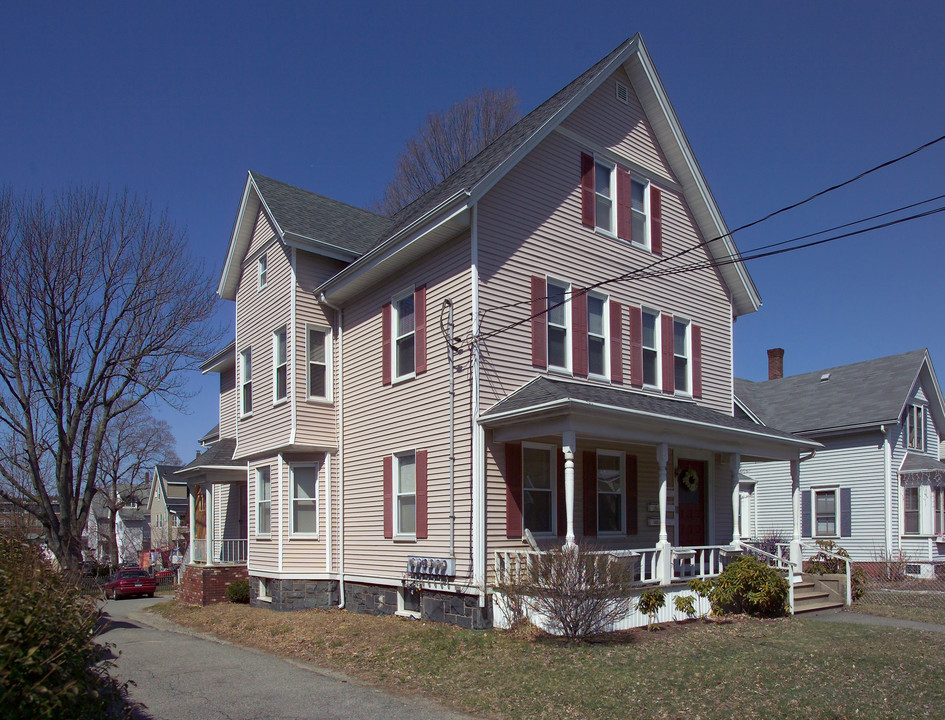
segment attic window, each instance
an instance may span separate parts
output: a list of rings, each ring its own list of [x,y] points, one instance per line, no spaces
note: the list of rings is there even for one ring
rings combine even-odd
[[[629,87],[626,85],[618,81],[616,84],[616,96],[619,101],[625,104],[629,104]]]
[[[830,373],[823,373],[820,378],[820,382],[825,382],[829,381],[830,377]]]

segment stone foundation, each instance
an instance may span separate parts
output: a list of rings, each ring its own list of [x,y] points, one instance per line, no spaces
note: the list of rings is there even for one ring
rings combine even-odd
[[[492,603],[490,599],[484,608],[479,608],[477,596],[452,594],[430,591],[421,591],[421,619],[437,622],[444,622],[464,628],[471,629],[487,629],[493,626],[491,611]]]
[[[279,611],[286,611],[310,609],[329,609],[337,606],[340,601],[337,580],[268,579],[270,600],[259,600],[259,577],[251,577],[250,582],[250,602],[252,606],[265,607]]]
[[[175,595],[176,599],[183,604],[204,606],[227,601],[226,594],[226,589],[233,581],[241,579],[248,579],[247,567],[243,565],[232,565],[207,567],[200,565],[186,565],[183,569],[181,580]]]

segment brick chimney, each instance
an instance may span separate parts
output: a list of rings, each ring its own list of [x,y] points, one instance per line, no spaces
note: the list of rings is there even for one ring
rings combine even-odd
[[[783,376],[783,365],[784,349],[780,348],[767,349],[768,363],[768,379],[771,380],[781,379]]]

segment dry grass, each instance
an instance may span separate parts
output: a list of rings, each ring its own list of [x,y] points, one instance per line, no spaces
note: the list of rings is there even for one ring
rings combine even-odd
[[[666,626],[655,632],[632,630],[598,643],[570,644],[529,631],[465,631],[449,626],[390,617],[373,617],[338,611],[275,612],[236,604],[193,609],[172,603],[155,607],[156,611],[188,627],[241,643],[376,682],[401,693],[422,693],[439,701],[449,698],[457,708],[497,718],[678,718],[823,718],[940,717],[945,701],[945,635],[793,619],[759,620],[740,618],[726,622],[697,622]]]

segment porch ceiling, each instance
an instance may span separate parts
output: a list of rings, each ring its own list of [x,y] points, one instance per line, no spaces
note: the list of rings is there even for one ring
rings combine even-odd
[[[579,438],[595,438],[642,444],[660,444],[719,452],[740,453],[744,460],[795,460],[799,453],[819,449],[821,444],[715,411],[687,400],[660,397],[631,390],[541,377],[537,377],[496,404],[480,417],[479,423],[492,431],[497,442],[513,441],[574,431]]]

